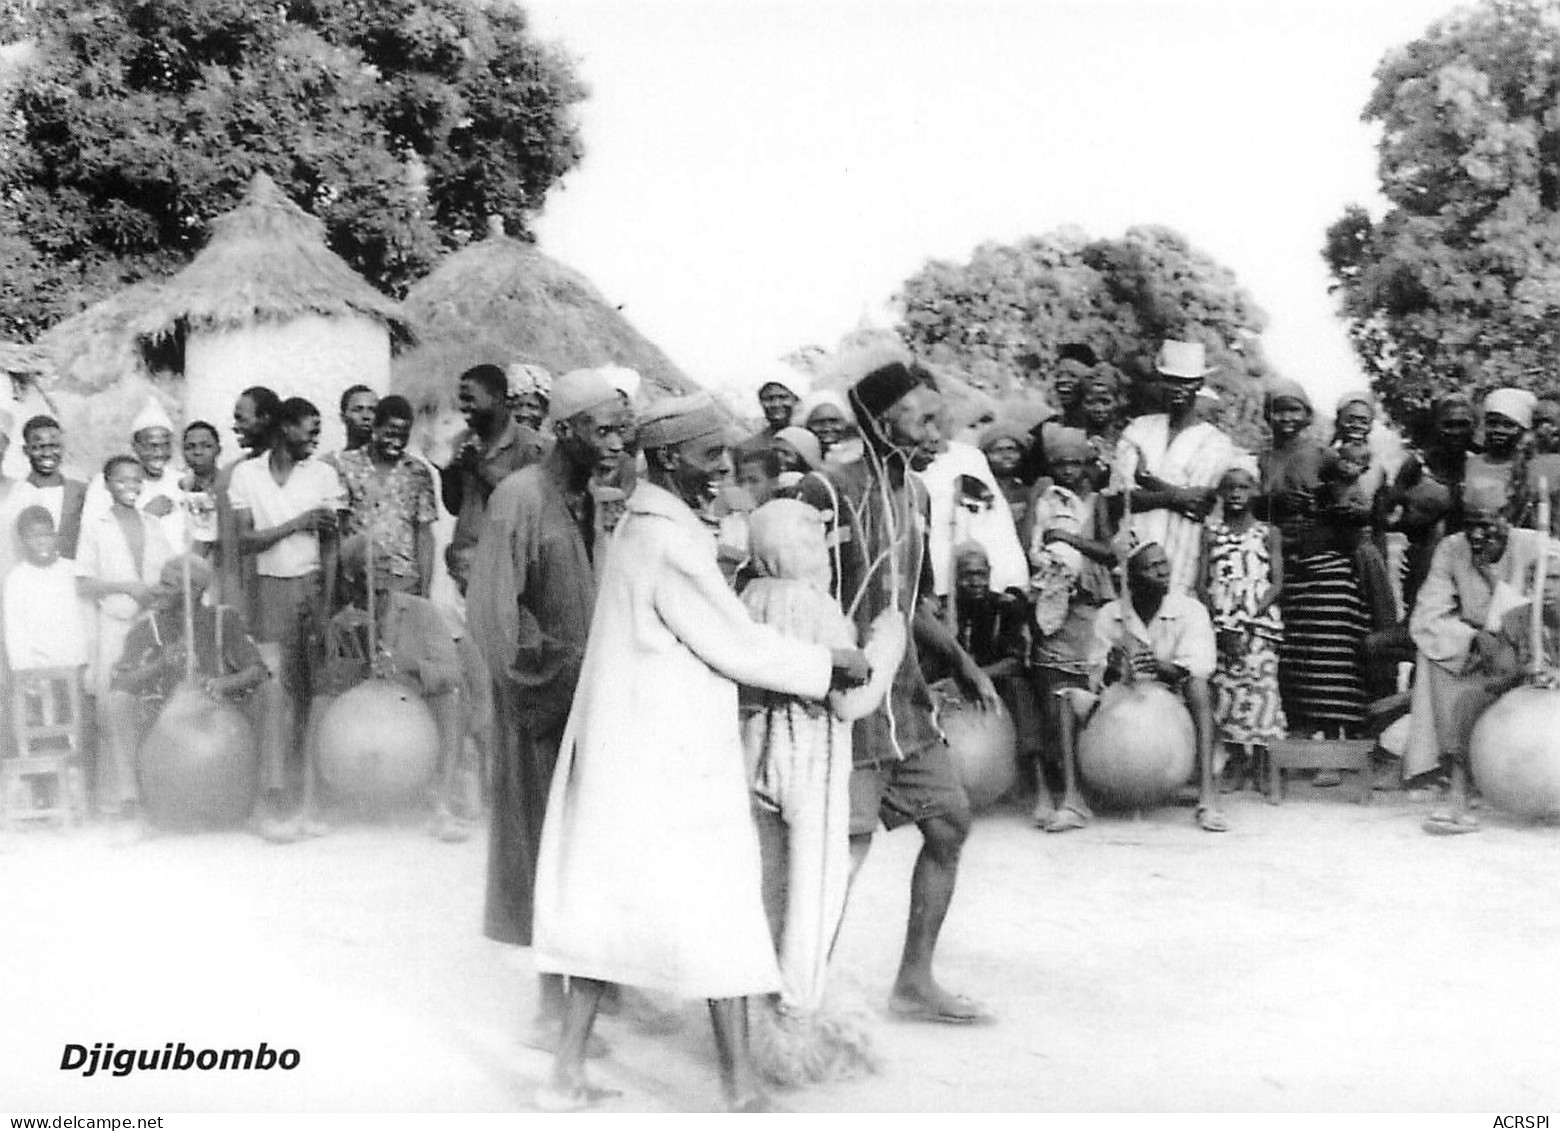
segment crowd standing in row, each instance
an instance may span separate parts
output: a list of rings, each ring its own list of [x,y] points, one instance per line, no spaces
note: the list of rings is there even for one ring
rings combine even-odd
[[[1329,437],[1300,386],[1275,380],[1263,399],[1271,443],[1251,454],[1210,421],[1203,347],[1166,340],[1155,361],[1157,410],[1126,420],[1123,376],[1081,345],[1061,349],[1051,385],[1057,411],[1030,429],[995,420],[973,434],[955,427],[932,374],[911,362],[884,362],[838,393],[781,376],[758,389],[764,428],[745,439],[707,396],[644,402],[632,371],[475,367],[458,378],[458,405],[468,424],[442,469],[407,450],[415,415],[405,399],[354,386],[340,398],[346,448],[319,459],[320,409],[256,386],[233,410],[242,457],[222,467],[218,430],[197,420],[182,431],[183,472],[172,470],[173,425],[155,402],[133,423],[130,447],[88,485],[62,477],[63,430],[45,415],[21,427],[30,475],[0,488],[6,654],[9,669],[82,667],[99,726],[90,792],[100,814],[137,817],[136,746],[193,657],[206,694],[243,703],[262,738],[264,795],[253,827],[275,843],[325,834],[312,737],[331,698],[370,672],[400,680],[430,703],[441,737],[433,832],[446,841],[468,836],[480,779],[492,803],[485,932],[535,953],[540,1005],[530,1042],[558,1052],[544,1104],[579,1107],[600,1095],[583,1074],[596,1012],[625,984],[709,999],[728,1104],[753,1109],[768,1102],[748,1044],[748,998],[762,994],[798,1025],[821,1010],[826,963],[851,882],[877,827],[915,824],[922,841],[891,1009],[909,1019],[968,1025],[988,1017],[981,1005],[938,984],[931,965],[971,824],[970,805],[935,715],[940,697],[1011,711],[1032,770],[1037,827],[1063,833],[1092,819],[1074,756],[1105,682],[1128,676],[1159,681],[1183,695],[1198,735],[1197,825],[1213,833],[1229,828],[1219,794],[1258,780],[1269,746],[1287,736],[1358,737],[1413,664],[1412,707],[1400,751],[1405,785],[1449,800],[1426,819],[1429,832],[1473,832],[1465,761],[1472,722],[1531,657],[1514,624],[1532,595],[1544,490],[1560,489],[1560,405],[1511,389],[1438,401],[1430,441],[1391,470],[1373,454],[1374,403],[1367,393],[1342,398]],[[464,611],[434,608],[440,503],[455,517],[443,562]],[[184,593],[199,603],[186,640]],[[378,654],[363,644],[372,608]]]

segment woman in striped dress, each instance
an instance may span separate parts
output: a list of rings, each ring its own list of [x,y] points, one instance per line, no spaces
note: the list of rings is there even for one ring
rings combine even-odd
[[[1262,486],[1272,520],[1281,531],[1285,569],[1281,610],[1285,630],[1279,653],[1279,684],[1291,731],[1336,736],[1357,732],[1364,719],[1367,696],[1360,644],[1376,625],[1373,610],[1362,589],[1353,552],[1362,516],[1340,514],[1325,482],[1331,457],[1322,444],[1307,432],[1314,414],[1308,397],[1296,383],[1277,380],[1267,394],[1264,408],[1274,440],[1262,459]]]

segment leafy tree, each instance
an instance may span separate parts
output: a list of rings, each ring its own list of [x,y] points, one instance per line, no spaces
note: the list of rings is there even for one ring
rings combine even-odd
[[[1122,238],[1094,240],[1075,228],[1065,228],[1012,245],[986,244],[977,248],[969,263],[929,262],[907,282],[898,298],[904,312],[899,331],[911,348],[932,362],[961,368],[973,383],[995,393],[1041,382],[1066,343],[1086,343],[1131,379],[1138,408],[1146,407],[1152,395],[1153,359],[1164,337],[1203,342],[1217,371],[1209,381],[1222,395],[1221,421],[1249,443],[1259,431],[1255,384],[1269,372],[1257,339],[1266,318],[1237,283],[1235,276],[1169,228],[1147,226],[1130,228]]]
[[[38,281],[28,294],[0,288],[0,328],[26,336],[128,282],[173,271],[203,245],[210,218],[235,206],[254,171],[266,171],[296,202],[323,219],[332,248],[372,281],[395,294],[426,271],[440,252],[481,233],[490,214],[522,238],[551,185],[580,159],[582,150],[572,109],[586,95],[565,55],[531,38],[521,8],[476,0],[288,0],[276,5],[234,0],[44,0],[32,18],[39,50],[15,89],[13,130],[0,136],[0,272]]]
[[[1517,385],[1536,389],[1552,385],[1560,355],[1560,76],[1560,4],[1535,0],[1489,0],[1436,22],[1419,38],[1386,54],[1377,69],[1375,89],[1361,117],[1380,126],[1379,177],[1389,207],[1379,221],[1354,204],[1328,230],[1324,250],[1353,345],[1389,413],[1410,429],[1423,422],[1430,400],[1449,389]]]

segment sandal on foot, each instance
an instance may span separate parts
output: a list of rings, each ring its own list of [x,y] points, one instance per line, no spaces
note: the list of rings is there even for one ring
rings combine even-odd
[[[534,1097],[534,1105],[540,1112],[559,1113],[582,1110],[600,1101],[621,1096],[621,1090],[584,1084],[569,1090],[560,1090],[549,1084],[538,1088]]]
[[[1219,809],[1209,805],[1199,805],[1195,812],[1195,821],[1203,831],[1214,832],[1226,832],[1230,828],[1227,818]]]
[[[1432,813],[1424,820],[1422,827],[1425,832],[1432,835],[1455,835],[1480,832],[1481,828],[1479,821],[1469,813],[1455,813],[1444,809]]]

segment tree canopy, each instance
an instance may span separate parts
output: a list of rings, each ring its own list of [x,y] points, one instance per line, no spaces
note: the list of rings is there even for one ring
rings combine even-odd
[[[39,330],[125,284],[172,272],[204,244],[209,220],[235,206],[254,172],[267,172],[290,198],[324,221],[332,249],[375,284],[395,295],[428,270],[441,251],[482,233],[491,214],[522,238],[550,188],[583,153],[573,108],[586,94],[565,54],[531,36],[523,10],[506,0],[287,0],[273,5],[238,0],[44,0],[28,18],[38,49],[11,92],[12,115],[0,139],[0,335],[31,337]]]
[[[1552,386],[1560,356],[1560,4],[1530,0],[1487,0],[1436,22],[1419,38],[1386,54],[1375,72],[1375,87],[1361,117],[1380,126],[1378,175],[1389,207],[1378,221],[1356,204],[1328,229],[1324,252],[1354,347],[1390,415],[1411,428],[1421,422],[1433,397],[1452,389],[1515,385],[1536,389]]]
[[[1249,437],[1255,425],[1256,384],[1269,373],[1258,338],[1266,319],[1229,271],[1168,227],[1132,227],[1120,239],[1092,239],[1077,229],[1066,228],[1008,245],[989,243],[978,247],[968,263],[931,261],[906,282],[898,299],[904,312],[899,331],[911,348],[933,362],[961,368],[975,384],[996,393],[1039,382],[1052,368],[1062,345],[1087,343],[1101,359],[1118,367],[1140,391],[1146,387],[1160,342],[1167,337],[1202,342],[1218,371],[1209,381],[1223,395],[1222,420],[1235,433]]]

